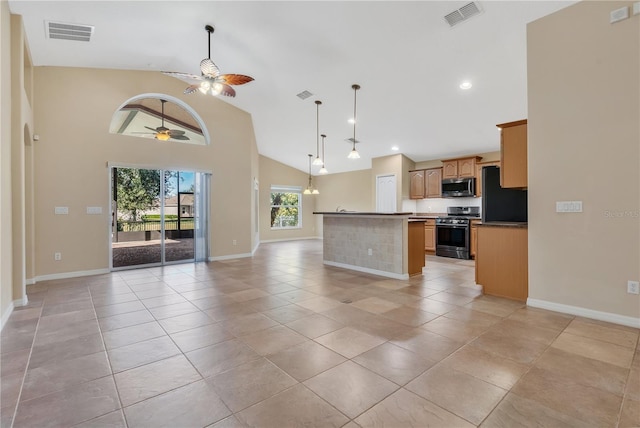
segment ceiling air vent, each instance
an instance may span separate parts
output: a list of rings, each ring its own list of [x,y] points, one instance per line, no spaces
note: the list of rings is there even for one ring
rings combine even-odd
[[[305,91],[298,93],[297,96],[298,97],[303,100],[307,99],[309,97],[313,94],[306,90]]]
[[[448,23],[452,27],[459,23],[464,21],[480,13],[481,11],[479,7],[477,2],[471,2],[456,10],[446,15],[444,18]]]
[[[60,22],[45,21],[46,34],[49,39],[59,39],[79,41],[83,41],[88,42],[93,34],[95,26],[93,26],[78,24],[60,23]]]

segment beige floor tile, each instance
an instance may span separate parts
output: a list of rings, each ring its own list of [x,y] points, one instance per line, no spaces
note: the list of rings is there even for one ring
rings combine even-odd
[[[24,373],[19,372],[3,376],[0,385],[0,402],[2,403],[2,407],[15,407],[19,397],[24,377]]]
[[[557,338],[560,332],[557,330],[540,327],[507,318],[496,324],[490,327],[491,331],[502,335],[506,337],[523,338],[546,345],[550,344],[553,340]]]
[[[206,428],[246,428],[249,426],[243,423],[233,415],[232,415],[220,421],[213,424],[207,426]]]
[[[315,341],[336,352],[350,359],[368,350],[385,342],[385,340],[368,334],[350,327],[345,327],[341,329],[316,338]]]
[[[470,375],[446,367],[438,364],[413,381],[407,384],[405,388],[476,425],[480,424],[502,399],[507,391],[494,385],[490,384]]]
[[[263,356],[274,354],[283,350],[304,342],[309,339],[284,326],[276,326],[268,329],[264,330],[241,337],[241,340],[248,345],[258,353]]]
[[[159,320],[178,316],[192,313],[201,311],[196,306],[189,302],[185,301],[184,302],[149,308],[149,310],[155,318]]]
[[[98,318],[102,318],[115,315],[131,312],[143,310],[145,309],[145,305],[139,301],[136,300],[128,302],[120,303],[99,307],[94,309]]]
[[[612,364],[625,368],[630,368],[634,354],[634,350],[606,342],[582,336],[578,336],[564,332],[552,343],[552,347]]]
[[[356,320],[349,325],[356,329],[381,338],[385,340],[390,340],[402,334],[413,330],[413,327],[392,320],[384,317],[384,313],[379,315],[368,314],[361,319]]]
[[[509,315],[508,319],[518,321],[530,325],[561,331],[565,329],[574,318],[573,316],[535,308],[525,307],[517,310],[510,315]]]
[[[142,310],[140,311],[132,312],[99,319],[100,329],[104,332],[131,326],[156,321],[148,310]]]
[[[483,296],[465,305],[467,308],[503,317],[506,317],[510,315],[518,309],[524,307],[524,303],[509,301],[505,299],[500,300],[494,299],[487,299],[487,296]]]
[[[300,383],[235,415],[237,419],[248,426],[254,427],[275,428],[299,426],[297,427],[341,427],[350,420]]]
[[[164,295],[150,298],[142,300],[142,303],[149,309],[156,308],[164,306],[176,305],[188,302],[183,296],[176,294],[171,294],[169,295]]]
[[[625,396],[633,400],[640,401],[640,367],[632,366],[630,370],[626,388],[625,392]]]
[[[65,361],[74,358],[96,353],[104,350],[103,342],[99,333],[98,333],[43,345],[38,345],[33,347],[29,361],[29,368],[36,368],[48,364]],[[2,366],[2,373],[4,374],[5,366],[4,355],[3,353]]]
[[[263,312],[263,314],[276,321],[282,324],[285,324],[299,319],[308,316],[313,315],[315,312],[310,310],[294,304],[290,304],[285,306],[281,306],[277,308]],[[318,297],[315,294],[314,297]]]
[[[110,294],[102,294],[96,295],[92,293],[92,297],[93,303],[96,308],[103,306],[126,302],[135,301],[139,298],[132,292],[126,292],[128,293]]]
[[[438,315],[442,315],[447,313],[458,308],[458,306],[433,300],[429,297],[416,302],[411,303],[406,306],[408,306],[420,309],[427,312],[433,313]]]
[[[252,333],[279,325],[277,322],[260,313],[254,313],[245,315],[226,321],[221,322],[221,326],[228,331],[236,336],[240,336]]]
[[[479,348],[471,346],[465,346],[460,349],[443,361],[440,365],[462,372],[469,374],[479,379],[507,390],[511,388],[529,368],[529,366],[485,351]]]
[[[625,347],[635,349],[638,342],[638,337],[640,330],[633,331],[623,330],[616,327],[597,324],[591,322],[587,322],[580,319],[574,319],[563,332],[594,339],[595,339]]]
[[[622,397],[610,393],[597,388],[581,385],[556,373],[533,367],[518,383],[511,391],[515,394],[536,401],[545,406],[586,422],[601,426],[615,426],[622,401]]]
[[[18,373],[23,374],[30,362],[29,358],[31,351],[27,349],[0,354],[0,377]],[[98,350],[88,353],[93,353],[101,351],[103,349],[96,349]],[[44,363],[50,362],[45,360]],[[34,366],[30,368],[36,367]]]
[[[548,407],[541,404],[536,401],[521,397],[510,392],[483,422],[481,428],[511,428],[518,427],[529,428],[546,427],[561,428],[590,427],[595,428],[599,425],[589,423],[588,421],[580,420]]]
[[[622,428],[631,427],[640,427],[640,401],[625,398],[623,404],[619,422],[618,427]]]
[[[258,298],[247,301],[248,305],[255,310],[261,312],[266,311],[290,304],[289,301],[276,297],[278,296],[269,295],[267,296]]]
[[[372,313],[376,314],[380,314],[395,309],[402,307],[400,304],[390,302],[377,297],[370,297],[365,299],[352,303],[352,306],[366,311]]]
[[[74,426],[74,428],[127,428],[127,424],[126,424],[122,410],[118,410],[96,418],[95,418]]]
[[[440,316],[439,315],[424,311],[420,309],[406,306],[403,306],[386,312],[381,315],[384,317],[399,323],[412,327],[417,327]]]
[[[272,396],[294,385],[298,382],[265,358],[261,358],[235,367],[227,371],[206,379],[207,383],[211,385],[229,409],[235,413]]]
[[[210,324],[214,322],[209,316],[202,312],[196,312],[159,320],[158,322],[166,332],[170,334]]]
[[[233,339],[210,346],[200,348],[185,354],[189,360],[202,376],[206,378],[228,370],[238,365],[260,358],[256,352],[241,341],[237,339]]]
[[[320,345],[313,341],[309,341],[269,356],[269,360],[291,376],[299,381],[303,381],[346,361],[344,357]]]
[[[477,337],[484,332],[488,328],[471,322],[456,320],[442,316],[422,325],[421,328],[428,331],[465,343]]]
[[[304,300],[297,303],[297,305],[312,311],[315,312],[321,312],[343,305],[340,301],[330,298],[322,296],[318,296],[313,298]]]
[[[337,330],[343,327],[343,324],[319,314],[315,314],[291,322],[286,324],[286,326],[307,337],[312,338],[312,339]]]
[[[238,302],[243,302],[259,298],[268,297],[270,293],[254,288],[250,288],[245,290],[233,292],[227,295],[231,297]]]
[[[121,372],[136,367],[177,355],[181,353],[179,349],[167,335],[108,350],[110,363],[114,373]]]
[[[203,312],[216,321],[224,321],[231,320],[246,315],[257,312],[251,305],[250,301],[244,302],[235,302],[231,303],[224,303],[211,307]],[[229,296],[221,296],[225,298]],[[197,306],[196,302],[193,303]]]
[[[505,336],[493,330],[489,330],[481,335],[470,343],[471,346],[477,347],[501,357],[508,358],[520,363],[531,364],[548,348],[547,344],[529,340],[525,337],[513,337]]]
[[[418,328],[410,331],[399,336],[390,342],[396,345],[414,352],[422,357],[432,361],[437,362],[441,360],[449,355],[465,344],[463,342],[454,340],[425,330]]]
[[[495,315],[490,314],[483,312],[474,310],[464,307],[460,307],[446,313],[443,317],[454,319],[461,321],[469,321],[476,325],[481,326],[488,327],[495,324],[503,319],[502,317]]]
[[[202,326],[172,334],[170,336],[183,353],[185,353],[219,343],[234,338],[234,336],[219,324],[207,324],[209,325]]]
[[[629,371],[622,367],[554,348],[550,348],[535,362],[535,366],[576,382],[580,384],[601,389],[617,395],[622,396],[624,392]]]
[[[364,428],[375,427],[413,427],[417,428],[430,427],[449,427],[470,428],[475,426],[463,419],[424,399],[404,389],[400,389],[355,419],[356,425]]]
[[[196,381],[202,378],[189,362],[182,354],[171,358],[152,363],[116,374],[114,376],[121,401],[125,407]]]
[[[306,386],[350,418],[354,418],[399,388],[397,385],[350,361],[347,361],[304,382]],[[364,395],[362,391],[368,391]]]
[[[353,361],[399,385],[404,385],[428,369],[435,363],[411,351],[387,342],[355,357]]]
[[[94,418],[116,410],[120,407],[115,385],[112,376],[102,378],[73,386],[69,388],[20,403],[14,421],[14,427],[42,427],[54,425],[59,426],[71,426]]]
[[[452,293],[448,291],[442,291],[442,292],[429,296],[429,299],[438,301],[454,305],[463,306],[473,301],[476,296],[470,296],[459,294]]]
[[[153,322],[146,323],[109,331],[103,333],[104,341],[107,349],[112,349],[151,339],[158,337],[165,336],[166,332],[162,328],[157,322],[153,321]]]

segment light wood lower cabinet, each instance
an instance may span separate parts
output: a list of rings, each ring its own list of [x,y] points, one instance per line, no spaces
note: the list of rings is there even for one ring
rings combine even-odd
[[[503,227],[484,224],[477,227],[477,245],[475,266],[476,270],[476,283],[483,286],[484,294],[498,296],[526,302],[528,295],[528,229],[524,227]]]
[[[472,258],[475,258],[477,251],[477,226],[480,221],[481,220],[471,220],[470,237],[470,254]]]
[[[408,273],[410,276],[422,274],[422,269],[425,265],[425,255],[423,249],[425,245],[424,222],[420,221],[410,221],[408,224]]]
[[[427,219],[424,226],[425,246],[425,251],[431,253],[435,253],[436,248],[435,223],[435,219]]]

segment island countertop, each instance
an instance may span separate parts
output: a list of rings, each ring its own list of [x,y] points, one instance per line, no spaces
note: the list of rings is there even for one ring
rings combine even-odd
[[[356,216],[411,216],[414,214],[411,212],[370,212],[348,211],[330,211],[328,212],[313,212],[313,214],[330,215],[335,215]]]

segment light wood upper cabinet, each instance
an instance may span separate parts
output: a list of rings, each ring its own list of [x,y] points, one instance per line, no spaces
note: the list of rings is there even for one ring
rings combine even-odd
[[[478,156],[471,157],[452,159],[443,160],[443,171],[442,178],[445,179],[451,178],[474,177],[476,176],[476,165],[482,158]]]
[[[441,193],[442,191],[441,187],[442,175],[442,168],[431,169],[425,170],[425,178],[426,182],[425,197],[428,198],[437,198],[441,197]]]
[[[414,171],[409,171],[410,185],[410,199],[423,199],[425,196],[425,170],[416,170]]]
[[[493,162],[488,162],[478,163],[476,166],[476,196],[480,197],[482,194],[482,168],[486,166],[496,166],[500,167],[500,161],[491,161]]]
[[[496,126],[501,129],[501,172],[500,176],[502,188],[527,188],[527,120],[522,120],[498,125]]]

